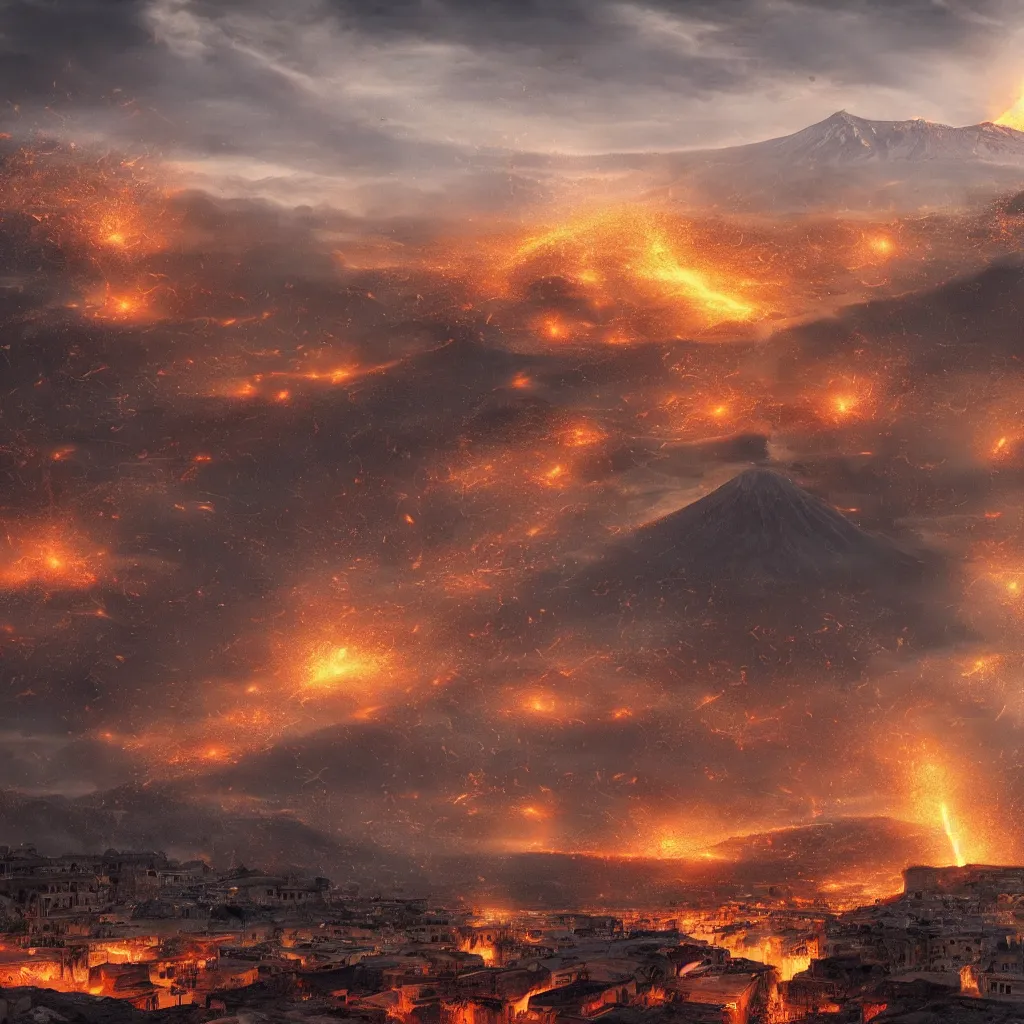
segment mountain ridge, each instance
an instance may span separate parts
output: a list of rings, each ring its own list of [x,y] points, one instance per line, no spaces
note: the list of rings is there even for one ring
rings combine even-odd
[[[689,156],[702,156],[710,160],[745,155],[760,157],[771,155],[830,163],[873,159],[898,161],[975,159],[999,163],[1004,159],[1015,165],[1024,164],[1024,132],[991,122],[959,127],[918,119],[895,121],[861,118],[842,109],[823,120],[791,134],[755,142],[717,149],[690,151]]]
[[[943,645],[964,636],[964,627],[948,609],[949,566],[939,554],[865,531],[827,504],[773,470],[746,470],[706,496],[637,529],[591,561],[564,566],[545,575],[500,611],[500,633],[534,645],[556,628],[535,623],[555,623],[602,636],[628,637],[644,650],[664,649],[685,660],[691,677],[731,672],[787,686],[797,672],[827,672],[831,678],[858,678],[875,655]]]
[[[79,797],[25,793],[0,786],[0,833],[6,843],[30,843],[53,850],[96,853],[108,848],[161,850],[180,859],[199,857],[225,863],[254,863],[271,870],[286,870],[296,867],[347,880],[378,882],[417,876],[417,870],[411,859],[385,851],[374,844],[321,830],[289,811],[232,813],[169,784],[127,784]]]
[[[732,209],[781,213],[828,209],[905,211],[954,207],[963,208],[990,201],[1000,194],[1024,187],[1024,132],[989,122],[959,128],[920,120],[898,121],[872,121],[842,111],[790,135],[736,147],[683,153],[669,163],[669,173],[675,176],[664,191],[669,199]]]
[[[851,581],[878,573],[884,578],[910,578],[922,568],[922,563],[887,539],[867,533],[839,512],[794,483],[789,477],[770,469],[757,467],[745,470],[704,497],[638,529],[628,546],[636,557],[695,579],[720,581],[740,577],[745,583],[760,580],[784,583]]]
[[[791,134],[725,147],[638,153],[615,153],[586,157],[523,155],[517,161],[524,171],[567,176],[570,188],[597,188],[614,195],[629,195],[730,212],[789,213],[835,210],[896,213],[984,204],[1003,194],[1024,189],[1024,132],[989,121],[958,127],[917,119],[890,121],[862,118],[842,110]]]

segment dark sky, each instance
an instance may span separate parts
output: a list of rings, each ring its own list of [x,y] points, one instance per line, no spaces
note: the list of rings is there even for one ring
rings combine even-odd
[[[1017,0],[931,0],[832,2],[753,0],[559,0],[423,0],[419,2],[343,2],[339,0],[139,0],[10,0],[0,7],[0,96],[20,108],[21,125],[60,128],[79,140],[98,137],[146,145],[229,188],[253,187],[302,199],[348,194],[352,186],[390,176],[425,183],[450,176],[483,149],[581,153],[718,146],[786,134],[844,107],[865,117],[899,119],[919,116],[951,124],[974,123],[1001,113],[1018,95],[1021,5]]]

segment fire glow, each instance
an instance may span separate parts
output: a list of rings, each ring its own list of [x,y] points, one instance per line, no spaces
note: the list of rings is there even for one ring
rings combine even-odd
[[[994,121],[995,124],[1010,128],[1019,131],[1024,132],[1024,92],[1015,103],[1001,114]]]
[[[839,354],[820,355],[798,330],[773,350],[773,325],[818,310],[831,293],[860,297],[854,271],[884,265],[868,284],[890,296],[889,278],[930,250],[925,228],[912,222],[769,226],[636,204],[511,226],[489,222],[477,236],[451,239],[446,263],[424,242],[372,274],[336,260],[311,283],[296,271],[243,282],[239,255],[190,267],[171,198],[139,169],[105,163],[67,178],[36,167],[15,197],[90,270],[70,282],[81,301],[60,308],[61,329],[79,332],[61,373],[41,372],[20,387],[17,399],[63,385],[55,429],[37,414],[11,453],[10,478],[32,480],[27,508],[51,508],[59,529],[37,530],[38,510],[10,524],[0,580],[11,607],[45,604],[58,636],[73,622],[104,631],[96,672],[106,686],[154,648],[152,679],[191,708],[190,722],[104,722],[103,741],[154,779],[211,773],[319,729],[419,728],[459,779],[394,787],[417,828],[448,799],[474,825],[443,839],[453,846],[503,849],[529,831],[522,848],[730,864],[716,845],[734,834],[868,808],[943,836],[957,864],[991,847],[950,750],[908,750],[890,774],[904,780],[894,793],[868,793],[876,758],[864,738],[850,738],[826,790],[807,765],[834,755],[815,746],[841,716],[816,703],[846,668],[830,644],[852,629],[838,608],[805,627],[751,620],[737,634],[762,644],[750,660],[704,641],[731,609],[714,599],[696,615],[698,637],[663,636],[634,599],[633,576],[598,580],[575,605],[557,603],[575,575],[750,465],[778,465],[843,512],[872,511],[871,480],[892,481],[892,517],[908,524],[928,519],[924,496],[948,464],[919,454],[912,416],[925,409],[939,435],[967,435],[972,457],[995,477],[1014,466],[1016,399],[1007,373],[1005,408],[964,428],[962,406],[938,400],[928,373],[906,371],[901,339],[854,336]],[[945,667],[994,716],[1016,714],[1011,699],[991,707],[1013,669],[1012,659],[959,653]],[[679,783],[657,751],[693,746],[694,806],[722,808],[713,825],[654,806]],[[175,566],[154,597],[122,578],[89,531]],[[986,610],[1024,611],[1020,555],[1012,538],[988,568]],[[742,790],[763,752],[785,747],[795,753],[776,792],[778,816],[770,821]],[[821,637],[817,668],[794,667],[774,690],[752,682],[760,666],[805,636]],[[844,695],[888,741],[874,660]],[[5,652],[41,650],[30,627],[12,613],[1,637]],[[926,700],[896,690],[886,706],[891,719],[916,723]],[[164,618],[196,643],[186,673],[160,628]],[[674,579],[675,546],[665,545],[665,568],[639,585],[657,590]],[[370,840],[394,839],[369,811],[353,824]],[[576,744],[596,753],[585,773],[559,761]],[[596,630],[578,610],[593,601],[614,607]],[[911,641],[878,651],[878,662],[918,655]],[[93,590],[116,581],[115,600],[92,607]],[[531,588],[551,573],[564,577],[549,596]],[[79,202],[69,190],[89,181],[96,202]],[[986,651],[1004,640],[990,615]],[[105,358],[81,355],[99,335]]]
[[[0,588],[17,589],[35,587],[45,590],[83,590],[93,587],[107,569],[107,553],[102,550],[90,549],[84,541],[65,530],[43,529],[20,534],[8,532],[6,536],[6,553],[0,556]]]
[[[512,244],[499,263],[503,273],[513,279],[528,269],[538,275],[549,264],[570,277],[601,306],[606,289],[617,286],[676,310],[677,323],[693,324],[703,329],[727,322],[753,322],[766,311],[748,294],[754,288],[751,280],[733,281],[729,268],[708,254],[696,254],[682,223],[638,208],[604,210],[581,215]],[[569,340],[582,333],[585,337],[594,324],[581,325],[577,330],[560,317],[551,316],[541,321],[541,334],[553,341]]]
[[[967,862],[961,850],[959,838],[955,830],[947,805],[944,803],[940,805],[940,813],[944,831],[949,842],[954,864],[959,867],[965,866]]]
[[[381,668],[380,662],[347,646],[324,645],[311,654],[302,684],[303,689],[328,693],[351,690],[355,687],[378,675]]]

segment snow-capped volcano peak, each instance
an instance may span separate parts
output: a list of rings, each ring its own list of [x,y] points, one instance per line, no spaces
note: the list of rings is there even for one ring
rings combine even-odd
[[[963,127],[954,127],[918,119],[899,121],[878,121],[857,117],[844,110],[791,135],[719,152],[755,158],[782,160],[790,164],[835,165],[868,161],[951,161],[977,160],[995,163],[1024,163],[1024,132],[989,122]]]

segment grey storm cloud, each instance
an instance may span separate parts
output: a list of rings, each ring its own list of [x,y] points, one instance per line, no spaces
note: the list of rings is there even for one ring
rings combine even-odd
[[[902,3],[769,2],[765,0],[523,3],[508,0],[371,3],[340,0],[213,2],[206,0],[89,0],[76,4],[20,0],[0,7],[0,98],[18,106],[21,126],[148,145],[221,182],[289,182],[297,199],[381,177],[402,179],[429,190],[463,175],[468,165],[501,170],[503,151],[580,152],[690,148],[746,141],[791,131],[844,106],[871,116],[922,116],[949,121],[981,121],[1015,84],[1019,3],[918,0]]]

